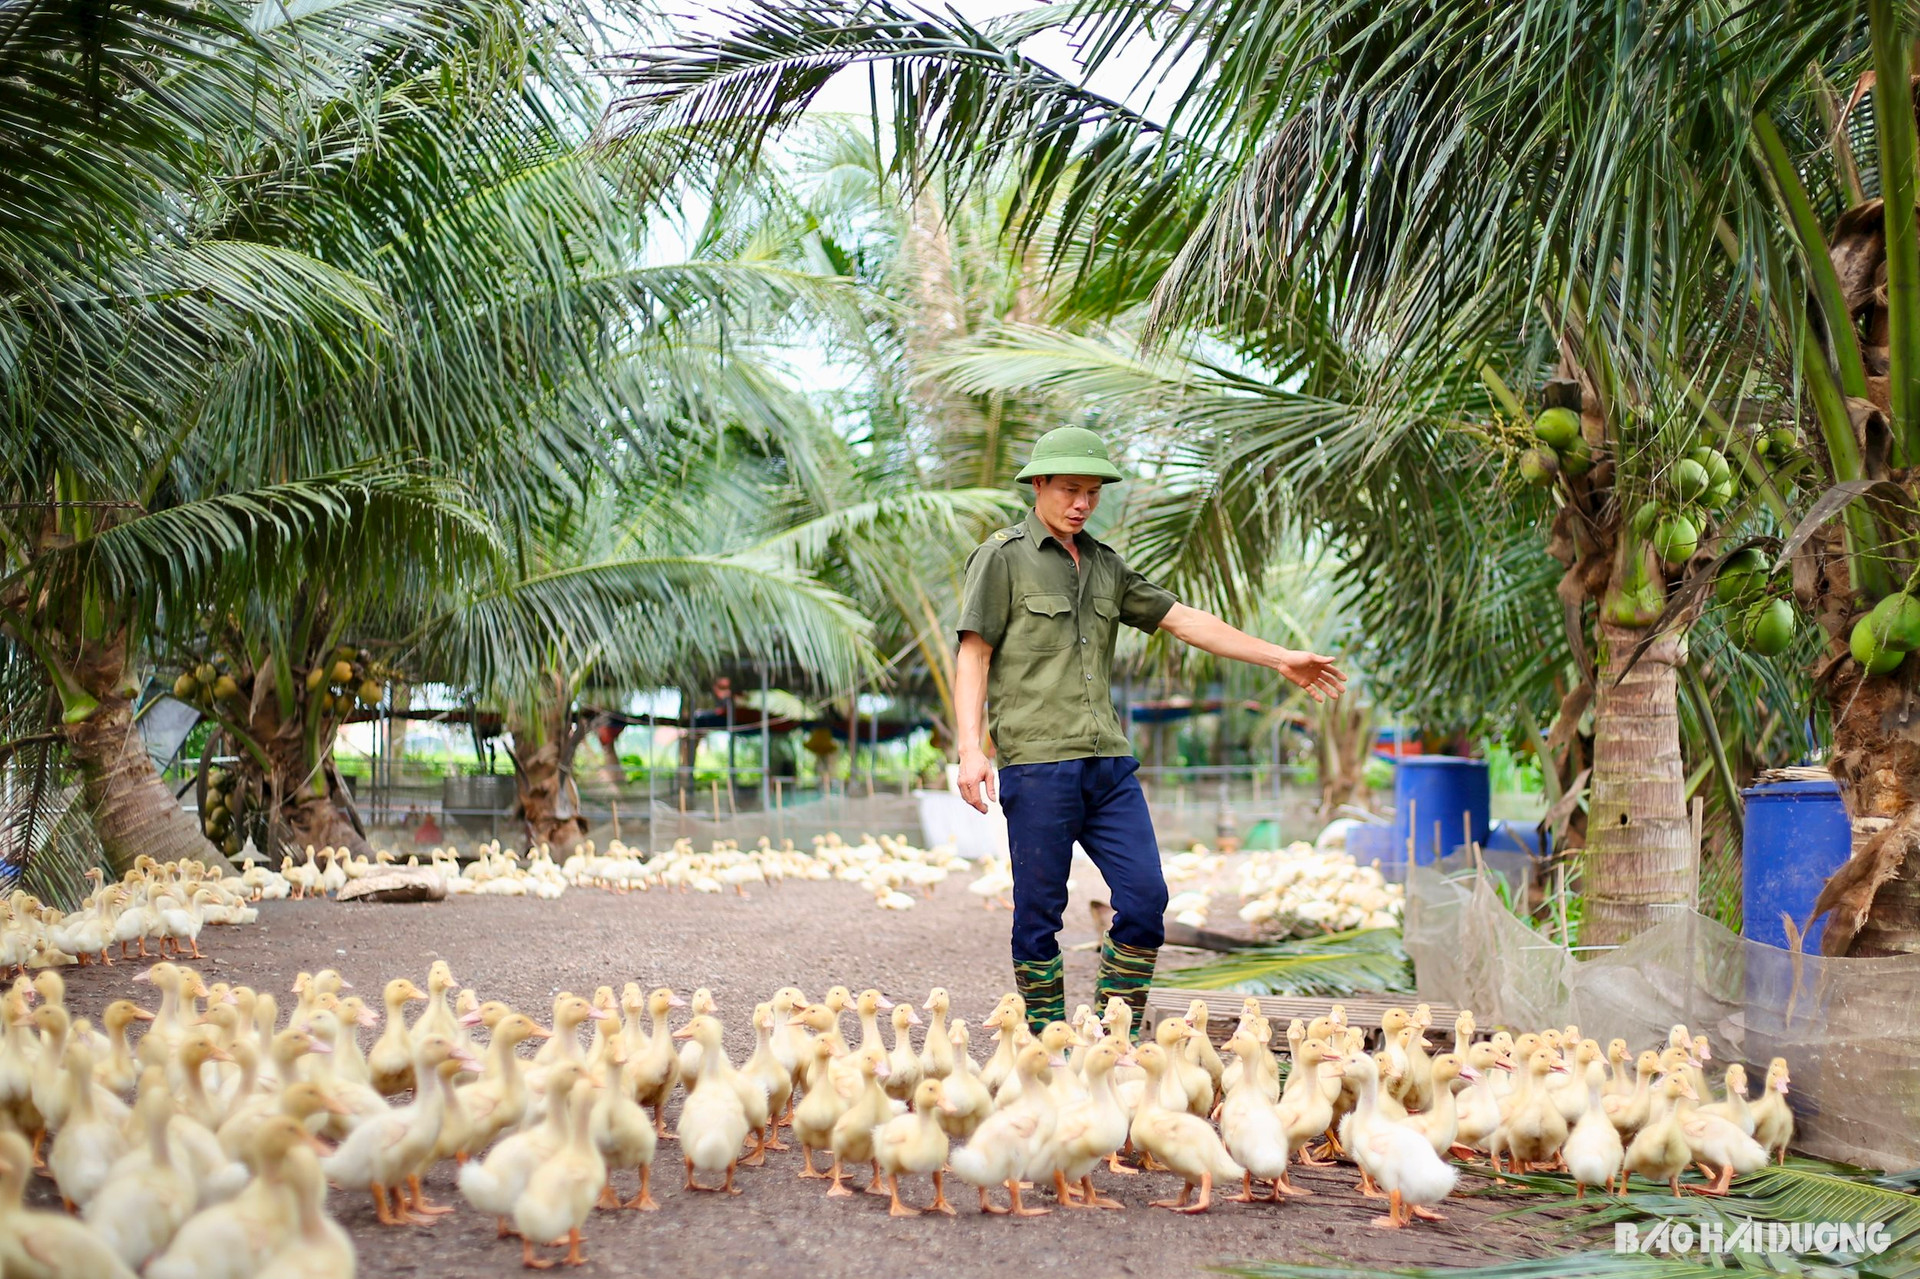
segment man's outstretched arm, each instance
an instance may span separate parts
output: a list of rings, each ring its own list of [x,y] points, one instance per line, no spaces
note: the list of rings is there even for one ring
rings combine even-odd
[[[1345,690],[1346,678],[1332,658],[1308,652],[1288,649],[1245,633],[1208,612],[1176,603],[1161,621],[1159,628],[1188,644],[1214,655],[1272,669],[1305,690],[1318,702],[1337,697]]]

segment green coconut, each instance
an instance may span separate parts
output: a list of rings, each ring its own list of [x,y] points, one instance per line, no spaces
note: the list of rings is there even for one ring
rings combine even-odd
[[[239,854],[244,844],[238,833],[231,833],[219,844],[223,852],[230,857]]]
[[[214,681],[213,690],[214,697],[224,700],[232,699],[238,697],[240,692],[238,684],[231,675],[222,674]]]
[[[325,683],[327,676],[327,668],[323,665],[317,665],[310,669],[305,678],[305,684],[308,692],[315,692]]]
[[[1563,470],[1570,476],[1584,475],[1592,467],[1592,450],[1584,438],[1576,435],[1565,450],[1560,452],[1560,463]]]
[[[1557,451],[1566,450],[1581,434],[1581,423],[1578,414],[1566,407],[1552,407],[1544,410],[1534,418],[1534,433],[1536,438]]]
[[[341,686],[349,685],[353,681],[354,673],[352,664],[345,660],[336,660],[332,666],[330,674],[332,683]]]
[[[382,689],[380,685],[369,678],[361,682],[357,691],[358,700],[364,705],[370,707],[378,704],[382,696]]]
[[[1658,503],[1649,499],[1638,507],[1631,518],[1630,525],[1635,534],[1643,538],[1649,536],[1660,514]]]
[[[1793,642],[1796,630],[1796,619],[1792,606],[1784,599],[1774,598],[1759,601],[1752,605],[1742,617],[1735,631],[1736,642],[1749,651],[1761,656],[1776,656],[1786,651]]]
[[[1689,457],[1681,461],[1674,467],[1669,477],[1669,484],[1677,500],[1683,503],[1695,502],[1706,493],[1712,482],[1707,468]]]
[[[1689,460],[1696,462],[1707,471],[1710,485],[1717,485],[1731,478],[1731,467],[1725,455],[1718,450],[1708,446],[1702,446],[1693,450],[1689,456]]]
[[[1768,577],[1768,567],[1765,555],[1756,548],[1749,548],[1733,554],[1723,564],[1715,584],[1715,596],[1721,604],[1731,608],[1743,608],[1751,605],[1766,588]]]
[[[1869,614],[1869,620],[1874,624],[1875,632],[1886,649],[1902,653],[1920,649],[1920,598],[1902,592],[1891,595],[1880,601]]]
[[[1670,564],[1681,564],[1690,559],[1698,548],[1699,532],[1693,521],[1684,515],[1674,515],[1660,522],[1656,527],[1652,536],[1653,547],[1663,562]]]
[[[1708,506],[1715,510],[1722,510],[1731,504],[1738,493],[1737,481],[1730,477],[1723,482],[1716,482],[1710,486],[1706,498]]]
[[[182,700],[190,700],[197,695],[198,687],[198,682],[191,673],[183,673],[174,680],[172,687],[172,693],[175,698]]]
[[[1519,468],[1523,479],[1531,486],[1542,487],[1550,484],[1559,468],[1558,458],[1550,447],[1536,447],[1526,450],[1520,457]]]
[[[1856,621],[1851,633],[1849,643],[1852,656],[1870,675],[1881,675],[1889,673],[1899,666],[1905,654],[1888,646],[1872,614]]]
[[[1778,426],[1770,430],[1766,435],[1768,460],[1776,466],[1782,466],[1796,459],[1800,453],[1800,442],[1796,433],[1790,427]]]

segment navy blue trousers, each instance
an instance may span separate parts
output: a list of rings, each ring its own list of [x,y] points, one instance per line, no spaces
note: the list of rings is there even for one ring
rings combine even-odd
[[[1169,898],[1148,807],[1137,777],[1138,761],[1130,756],[1085,758],[1002,767],[998,773],[999,799],[1007,818],[1014,891],[1012,954],[1014,961],[1047,961],[1060,954],[1057,936],[1067,904],[1073,845],[1078,840],[1098,868],[1111,891],[1115,915],[1108,932],[1117,943],[1155,950],[1164,942],[1163,917]]]

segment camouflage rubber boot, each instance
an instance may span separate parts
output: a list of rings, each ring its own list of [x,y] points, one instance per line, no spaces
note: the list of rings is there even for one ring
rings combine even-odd
[[[1095,1010],[1102,1013],[1111,997],[1121,998],[1132,1010],[1134,1034],[1139,1035],[1144,1024],[1148,992],[1151,985],[1157,958],[1157,949],[1139,948],[1116,942],[1110,935],[1102,940],[1101,958],[1095,988]]]
[[[1037,1036],[1049,1023],[1065,1019],[1064,963],[1061,956],[1057,955],[1051,959],[1043,961],[1014,961],[1015,986],[1025,1002],[1027,1020],[1030,1031]]]

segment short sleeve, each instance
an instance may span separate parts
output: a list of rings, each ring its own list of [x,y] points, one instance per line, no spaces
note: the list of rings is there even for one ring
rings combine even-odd
[[[991,648],[999,648],[1008,626],[1011,605],[1010,575],[1006,564],[993,543],[986,543],[976,548],[967,560],[957,632],[976,632]]]
[[[1129,567],[1122,566],[1122,586],[1119,603],[1119,617],[1122,622],[1144,632],[1151,633],[1157,630],[1168,613],[1178,601],[1172,593],[1146,579],[1144,575]]]

